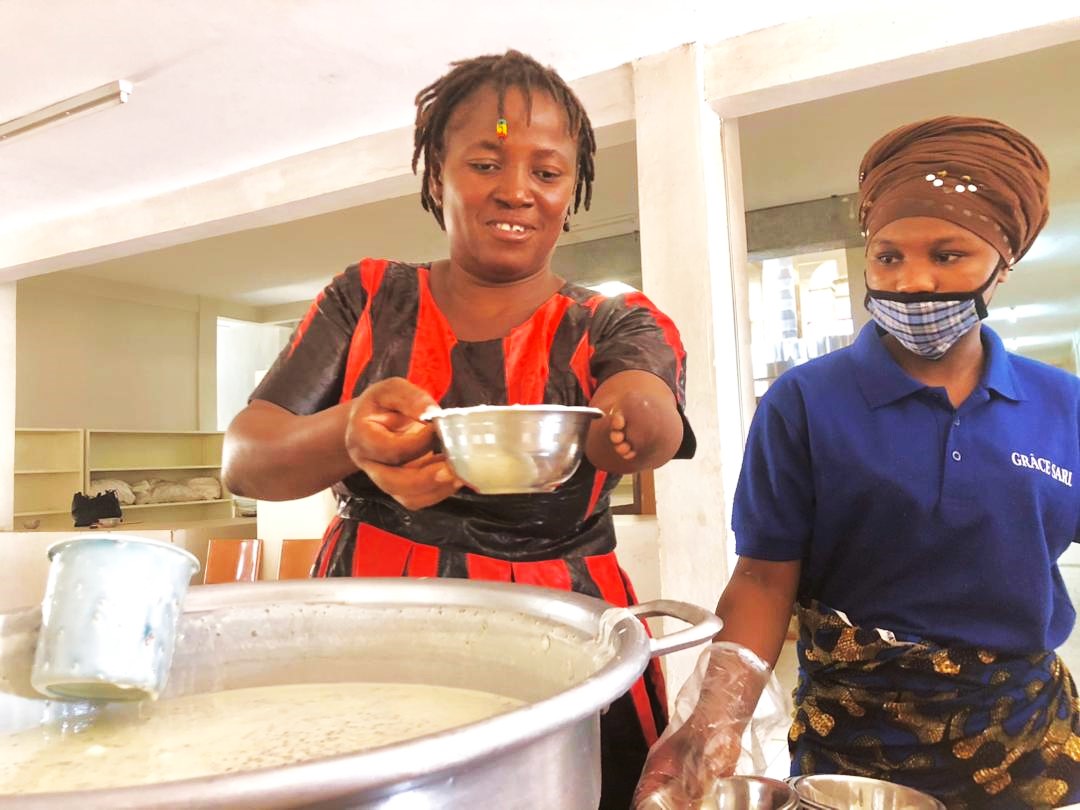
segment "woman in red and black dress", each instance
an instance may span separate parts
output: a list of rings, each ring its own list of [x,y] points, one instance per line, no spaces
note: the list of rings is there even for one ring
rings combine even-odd
[[[694,454],[694,437],[683,415],[686,358],[675,325],[640,293],[608,298],[555,276],[549,263],[557,241],[579,203],[590,200],[595,144],[588,116],[559,75],[518,52],[463,61],[418,95],[415,161],[424,158],[422,202],[448,234],[449,259],[419,265],[368,258],[350,267],[320,294],[278,360],[227,431],[225,481],[234,493],[271,500],[299,498],[332,485],[340,505],[313,571],[316,576],[442,576],[517,582],[576,591],[626,606],[635,596],[617,562],[609,497],[620,476]],[[594,405],[607,414],[590,428],[584,461],[571,479],[551,494],[484,496],[463,487],[435,448],[433,430],[418,418],[428,405],[535,404]],[[650,744],[665,724],[665,702],[659,669],[655,667],[602,717],[603,808],[626,810]]]

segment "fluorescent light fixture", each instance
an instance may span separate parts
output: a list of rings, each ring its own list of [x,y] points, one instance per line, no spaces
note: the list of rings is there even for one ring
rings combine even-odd
[[[127,102],[133,89],[132,83],[125,80],[117,80],[9,121],[0,124],[0,141],[8,140],[15,136],[27,133],[104,107],[122,104]]]
[[[637,292],[635,288],[621,281],[608,281],[592,285],[588,285],[588,289],[595,291],[606,297],[614,297],[621,294]]]

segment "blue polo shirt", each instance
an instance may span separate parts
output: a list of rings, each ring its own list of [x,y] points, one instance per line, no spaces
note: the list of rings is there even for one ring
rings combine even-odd
[[[958,409],[951,407],[944,388],[929,387],[907,375],[890,356],[872,323],[849,346],[786,372],[766,391],[752,423],[734,505],[733,524],[739,556],[776,561],[802,560],[800,598],[813,598],[847,613],[852,622],[949,643],[969,644],[1003,652],[1028,653],[1057,648],[1070,634],[1076,616],[1055,561],[1080,535],[1080,379],[1055,368],[1006,352],[999,337],[988,327],[981,327],[987,362],[981,383]]]

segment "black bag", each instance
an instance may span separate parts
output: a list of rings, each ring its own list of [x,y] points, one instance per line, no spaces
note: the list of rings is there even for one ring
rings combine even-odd
[[[81,492],[74,493],[71,510],[75,527],[84,527],[92,525],[102,518],[122,518],[122,513],[117,495],[114,490],[108,490],[92,497],[88,496]]]

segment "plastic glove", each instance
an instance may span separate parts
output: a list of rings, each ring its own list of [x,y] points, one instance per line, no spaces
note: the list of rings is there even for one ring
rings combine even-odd
[[[710,795],[714,781],[733,774],[743,751],[742,742],[744,730],[753,717],[758,698],[770,682],[771,668],[749,649],[729,642],[716,642],[703,650],[693,673],[680,690],[670,724],[651,749],[635,795],[634,810],[683,810],[712,807]],[[778,687],[774,687],[773,702],[780,696],[779,706],[784,703]]]

